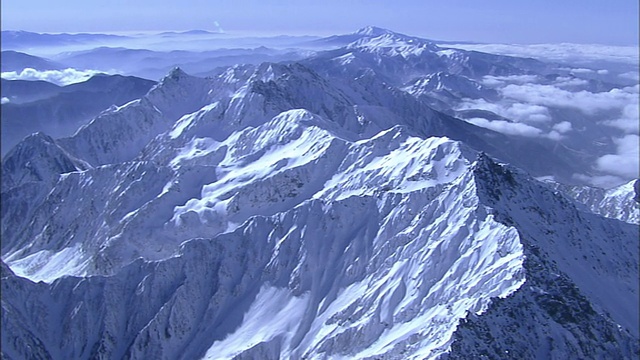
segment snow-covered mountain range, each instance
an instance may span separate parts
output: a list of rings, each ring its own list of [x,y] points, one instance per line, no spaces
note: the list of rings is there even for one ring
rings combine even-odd
[[[482,85],[481,77],[544,74],[550,65],[534,60],[441,48],[426,40],[371,27],[352,34],[322,39],[336,48],[298,62],[237,65],[216,70],[213,77],[199,78],[175,68],[140,99],[107,109],[68,137],[56,138],[37,132],[17,144],[2,159],[2,356],[8,358],[308,359],[633,358],[639,356],[638,181],[608,191],[568,184],[585,163],[584,157],[554,147],[552,142],[495,132],[432,108],[463,97],[491,98],[499,93]]]

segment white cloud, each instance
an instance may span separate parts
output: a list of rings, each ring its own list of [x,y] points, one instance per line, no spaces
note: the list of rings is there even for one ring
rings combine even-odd
[[[638,119],[640,116],[640,106],[638,102],[630,104],[627,104],[623,110],[623,116],[626,118],[634,119]],[[640,97],[638,97],[638,100],[640,100]]]
[[[571,71],[569,72],[576,74],[587,74],[594,73],[595,71],[591,69],[581,68],[573,68],[569,70]]]
[[[639,177],[640,167],[640,163],[639,159],[640,153],[640,136],[636,135],[627,135],[614,141],[617,146],[617,152],[614,154],[607,154],[597,159],[596,164],[596,169],[605,173],[623,178],[624,179],[630,179]]]
[[[639,81],[640,79],[640,72],[636,71],[629,71],[631,72],[627,72],[619,74],[618,73],[618,77],[634,80]]]
[[[513,135],[523,136],[528,137],[537,137],[542,135],[542,130],[522,123],[518,123],[501,120],[496,120],[492,121],[482,118],[472,118],[467,120],[469,122],[475,125],[496,131],[504,134]]]
[[[473,119],[468,121],[484,127],[508,134],[545,137],[554,140],[560,140],[573,129],[572,123],[564,119],[555,123],[549,108],[562,108],[575,109],[592,118],[594,123],[618,128],[629,134],[637,134],[640,116],[638,109],[640,85],[613,89],[609,91],[596,93],[584,90],[570,91],[571,87],[586,85],[586,80],[569,77],[559,77],[551,84],[540,84],[535,82],[540,79],[534,76],[484,76],[482,83],[495,87],[502,96],[500,102],[490,103],[482,99],[464,99],[459,105],[458,110],[478,109],[489,111],[515,122],[497,122],[484,119]],[[576,69],[580,72],[597,72],[589,69]],[[620,112],[620,117],[615,118],[616,112]],[[513,125],[516,123],[527,126]]]
[[[547,127],[549,122],[552,120],[547,107],[523,103],[502,104],[496,103],[490,103],[483,99],[466,99],[459,107],[460,110],[471,109],[479,109],[492,112],[513,121],[497,120],[490,120],[483,118],[473,118],[465,120],[472,124],[506,134],[530,137],[545,137],[554,140],[559,140],[563,137],[559,132],[554,130],[549,133],[539,127],[543,126]]]
[[[636,98],[636,103],[632,103],[625,106],[623,110],[620,118],[603,122],[603,124],[623,130],[626,133],[632,134],[636,134],[640,132],[640,106],[638,102],[640,98]]]
[[[608,92],[592,93],[584,90],[575,92],[571,92],[551,85],[529,84],[518,85],[510,84],[499,90],[501,94],[508,98],[533,104],[565,108],[574,108],[579,110],[588,115],[592,115],[601,110],[622,109],[628,104],[637,101],[638,85],[621,89],[615,88]]]
[[[559,133],[566,133],[572,130],[572,125],[570,122],[566,121],[562,121],[562,122],[556,124],[551,128],[554,130],[558,132]]]
[[[627,180],[617,176],[609,175],[602,175],[590,176],[582,174],[574,174],[572,177],[579,181],[590,184],[594,186],[602,188],[607,189],[614,187],[626,182]]]
[[[552,140],[558,141],[563,139],[563,135],[559,132],[555,130],[551,130],[546,136],[548,138]]]
[[[560,70],[568,71],[573,74],[592,74],[605,75],[609,74],[609,70],[605,69],[597,69],[599,70],[584,68],[577,68],[565,67],[561,67],[557,69]]]
[[[634,119],[621,118],[619,119],[611,120],[603,122],[603,124],[623,130],[626,133],[638,133],[640,129],[638,122],[638,118]]]
[[[5,104],[10,102],[10,99],[6,97],[2,97],[0,100],[0,104]]]
[[[95,70],[78,70],[71,68],[60,70],[52,70],[40,71],[30,68],[26,68],[19,73],[14,71],[10,72],[2,72],[0,76],[4,79],[11,80],[41,80],[64,86],[70,84],[84,81],[88,79],[92,76],[103,72]]]
[[[575,179],[606,189],[614,187],[631,180],[640,177],[640,136],[635,134],[631,134],[614,140],[617,148],[615,153],[602,156],[596,160],[594,169],[600,173],[587,175],[583,174],[574,174]]]
[[[535,82],[539,81],[539,78],[535,75],[519,75],[501,76],[497,76],[487,75],[482,78],[481,83],[488,86],[501,86],[507,83],[521,84]]]
[[[588,81],[583,79],[578,78],[566,77],[559,77],[555,79],[554,85],[560,87],[575,87],[584,86],[588,84]]]
[[[459,106],[459,110],[474,109],[478,109],[490,111],[501,116],[517,122],[522,122],[530,124],[536,124],[549,122],[551,119],[548,108],[540,105],[534,105],[522,103],[514,103],[506,105],[495,103],[490,103],[483,99],[465,99]]]
[[[552,81],[534,77],[511,77],[487,76],[482,79],[482,84],[495,88],[502,97],[496,104],[478,100],[464,99],[459,105],[461,109],[479,109],[493,112],[514,122],[476,118],[467,120],[477,125],[507,134],[562,140],[567,137],[579,144],[580,151],[590,152],[593,145],[582,137],[583,133],[591,134],[603,130],[603,136],[612,132],[604,126],[618,128],[625,136],[618,138],[608,138],[614,141],[615,150],[598,158],[585,173],[575,175],[575,179],[608,189],[640,176],[640,135],[640,94],[640,72],[636,71],[640,59],[640,46],[621,46],[562,44],[516,45],[494,44],[460,44],[452,47],[513,56],[538,58],[544,61],[565,64],[559,69],[583,77],[562,76]],[[633,86],[615,88],[609,91],[596,92],[588,91],[588,79],[607,76],[607,81],[615,83],[615,78],[633,80]]]
[[[505,82],[505,81],[498,78],[499,77],[491,76],[484,76],[482,80],[481,81],[482,84],[490,87],[494,87],[503,86]]]
[[[548,109],[544,106],[527,104],[521,103],[514,103],[505,111],[512,117],[523,122],[532,123],[540,123],[547,122],[551,120]]]
[[[485,52],[503,55],[523,57],[530,57],[557,62],[568,62],[583,63],[593,61],[605,61],[635,65],[639,62],[639,46],[615,46],[592,44],[581,44],[561,43],[559,44],[536,44],[532,45],[518,44],[464,44],[446,45],[449,47]]]
[[[490,111],[499,115],[505,111],[504,106],[500,105],[496,103],[490,103],[483,99],[463,99],[463,102],[459,106],[459,110],[475,109],[479,109],[483,110]]]

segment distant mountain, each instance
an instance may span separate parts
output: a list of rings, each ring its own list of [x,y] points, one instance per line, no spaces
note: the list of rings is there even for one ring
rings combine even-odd
[[[50,97],[62,91],[60,86],[46,81],[39,80],[35,81],[21,80],[14,80],[0,79],[0,95],[10,100],[10,102],[19,103],[29,102]]]
[[[163,32],[158,35],[163,36],[171,36],[190,35],[214,35],[225,34],[223,33],[214,31],[200,30],[190,30],[186,31],[177,31]]]
[[[217,68],[239,64],[259,64],[263,62],[294,61],[304,58],[309,52],[270,49],[266,47],[260,47],[248,49],[239,48],[231,49],[218,49],[199,52],[191,51],[170,51],[166,52],[137,49],[130,49],[119,47],[100,47],[91,50],[65,53],[59,54],[56,58],[65,63],[76,68],[97,69],[113,71],[153,79],[159,79],[173,68],[177,66],[191,73],[205,76],[214,74]]]
[[[80,44],[105,42],[129,38],[125,36],[105,34],[98,34],[82,33],[72,34],[62,33],[56,34],[42,33],[38,33],[23,31],[1,31],[1,41],[3,49],[10,49],[17,50],[35,46],[59,46]]]
[[[321,52],[316,56],[308,59],[303,62],[323,75],[340,77],[349,76],[357,76],[368,69],[385,81],[393,85],[399,86],[426,74],[445,72],[452,75],[461,75],[476,80],[486,75],[512,75],[532,73],[547,73],[549,66],[537,60],[495,55],[465,50],[441,48],[431,41],[377,28],[367,28],[350,35],[350,43],[337,49]]]
[[[374,26],[366,26],[353,33],[340,35],[334,35],[312,40],[304,43],[302,45],[322,47],[328,46],[335,47],[342,47],[363,38],[371,38],[391,34],[399,34],[387,29]],[[465,41],[455,41],[433,40],[428,40],[436,44],[447,46],[447,45],[460,44],[478,44],[477,42]]]
[[[96,75],[86,81],[61,87],[44,82],[31,82],[16,80],[2,80],[2,96],[6,96],[13,100],[7,104],[3,104],[1,113],[2,125],[2,137],[1,146],[3,155],[23,138],[32,133],[39,131],[44,132],[53,137],[69,136],[83,124],[87,122],[104,110],[113,105],[121,105],[143,96],[156,82],[138,78],[115,75]]]
[[[335,35],[323,38],[312,40],[304,44],[322,47],[327,46],[342,47],[364,38],[371,38],[381,36],[388,34],[396,34],[389,30],[372,26],[369,26],[362,28],[353,33],[341,35]]]
[[[39,57],[16,51],[6,50],[7,51],[2,51],[0,56],[2,72],[7,72],[14,71],[19,73],[26,68],[31,68],[39,71],[52,70],[61,70],[67,68],[67,66],[62,64],[45,58]]]

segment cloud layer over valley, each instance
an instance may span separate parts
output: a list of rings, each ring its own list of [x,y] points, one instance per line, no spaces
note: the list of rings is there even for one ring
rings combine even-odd
[[[62,86],[85,81],[94,75],[104,73],[96,70],[77,70],[72,68],[68,68],[63,70],[47,70],[41,71],[31,68],[26,68],[19,72],[15,71],[6,72],[2,72],[1,77],[8,80],[24,80],[33,81],[38,80],[45,81]]]
[[[560,74],[544,77],[536,75],[486,76],[481,81],[482,85],[497,90],[500,96],[498,101],[489,101],[485,99],[462,99],[457,107],[458,111],[481,110],[495,113],[498,117],[467,116],[467,122],[506,134],[534,138],[544,138],[560,142],[578,151],[596,151],[593,166],[582,174],[576,174],[575,179],[606,188],[611,187],[639,176],[638,146],[640,88],[638,84],[628,86],[608,82],[610,71],[580,68],[558,68]]]

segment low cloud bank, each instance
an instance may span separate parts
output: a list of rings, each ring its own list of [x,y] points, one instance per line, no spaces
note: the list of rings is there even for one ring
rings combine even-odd
[[[496,89],[501,96],[499,102],[490,102],[483,99],[463,99],[458,106],[457,110],[467,110],[478,109],[492,112],[505,119],[488,119],[477,117],[466,119],[470,123],[506,134],[534,138],[580,141],[580,132],[584,132],[586,125],[592,131],[600,131],[611,134],[609,139],[615,146],[610,153],[598,153],[593,150],[599,156],[585,173],[575,175],[576,179],[599,187],[610,188],[640,176],[639,171],[640,85],[621,87],[599,92],[588,91],[589,81],[574,77],[558,77],[552,80],[532,75],[519,75],[517,76],[487,76],[482,79],[481,84]],[[559,109],[575,110],[575,116],[553,119]],[[577,68],[574,73],[593,73],[599,75],[607,75],[604,71]],[[572,124],[574,117],[580,119],[580,123]],[[618,129],[612,133],[611,128]],[[590,148],[585,144],[585,149]]]
[[[635,135],[627,135],[621,138],[614,139],[617,148],[615,153],[605,155],[598,158],[593,169],[601,174],[592,175],[578,174],[573,176],[578,180],[583,181],[595,186],[607,189],[640,177],[640,136]]]
[[[640,58],[638,46],[615,46],[595,44],[583,44],[561,43],[559,44],[535,44],[531,45],[525,44],[449,44],[445,46],[455,48],[485,52],[503,55],[522,57],[530,57],[555,62],[566,62],[585,63],[597,61],[603,61],[626,64],[637,65]]]
[[[597,159],[596,166],[598,170],[618,176],[622,178],[636,178],[640,176],[640,163],[639,159],[640,153],[640,136],[636,135],[628,135],[614,140],[617,147],[617,153],[605,155]]]
[[[636,103],[626,104],[623,109],[619,118],[611,120],[605,121],[602,123],[605,125],[617,128],[623,131],[628,134],[638,134],[640,131],[640,97],[636,95]]]
[[[513,122],[502,120],[495,120],[491,121],[483,118],[473,118],[466,120],[475,125],[493,130],[502,133],[510,135],[515,135],[529,137],[538,137],[543,134],[542,130],[532,126],[526,124]]]
[[[638,86],[630,87],[626,87],[621,89],[615,88],[610,91],[606,92],[593,93],[585,90],[574,92],[563,89],[553,85],[545,85],[530,83],[521,85],[515,84],[510,84],[501,89],[500,92],[504,97],[532,104],[564,108],[573,108],[579,110],[588,115],[592,115],[599,111],[604,110],[621,109],[630,103],[637,102],[638,92]]]
[[[9,80],[27,80],[31,81],[40,80],[50,82],[62,86],[85,81],[94,75],[104,73],[96,70],[78,70],[71,68],[60,70],[52,70],[40,71],[30,68],[26,68],[20,72],[13,71],[9,72],[2,72],[0,76],[1,78]]]

